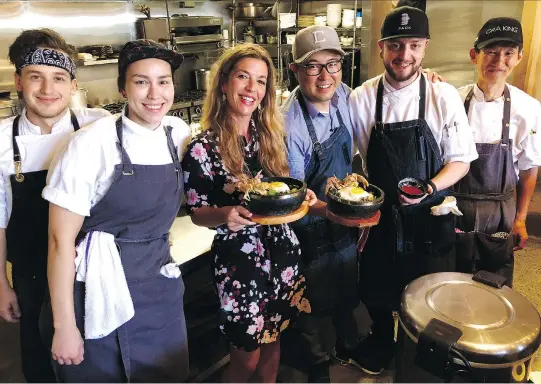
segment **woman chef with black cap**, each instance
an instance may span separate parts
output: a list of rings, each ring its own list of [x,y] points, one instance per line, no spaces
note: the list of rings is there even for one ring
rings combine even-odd
[[[181,382],[188,377],[188,351],[183,304],[184,285],[178,267],[172,260],[169,249],[168,232],[178,212],[183,191],[179,160],[190,138],[189,128],[181,119],[165,115],[172,105],[174,96],[173,73],[182,63],[182,56],[161,44],[148,40],[127,42],[120,53],[118,87],[128,103],[122,114],[105,118],[78,132],[59,156],[49,174],[43,197],[50,202],[49,259],[48,271],[51,305],[44,313],[42,325],[49,323],[49,338],[52,342],[52,354],[58,381],[66,382]]]

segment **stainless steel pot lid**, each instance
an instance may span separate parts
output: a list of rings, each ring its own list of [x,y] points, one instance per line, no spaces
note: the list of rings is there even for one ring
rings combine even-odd
[[[471,274],[457,273],[436,273],[421,277],[409,284],[403,292],[399,317],[402,326],[410,338],[417,342],[418,337],[430,320],[434,318],[460,329],[463,334],[456,344],[457,349],[474,365],[506,366],[531,357],[541,343],[541,318],[534,306],[524,297],[508,287],[499,289],[473,281]]]

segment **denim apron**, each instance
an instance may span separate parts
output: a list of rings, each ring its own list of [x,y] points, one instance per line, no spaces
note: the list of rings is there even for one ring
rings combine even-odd
[[[172,127],[166,127],[167,140],[173,163],[161,165],[133,165],[123,146],[122,117],[116,121],[116,128],[122,160],[115,168],[115,179],[107,193],[91,210],[82,227],[81,235],[93,231],[103,231],[114,235],[135,309],[134,317],[115,331],[101,339],[84,339],[84,361],[79,365],[55,365],[58,380],[62,382],[180,382],[186,380],[189,374],[187,335],[183,306],[184,285],[182,278],[169,278],[160,274],[160,267],[172,262],[168,233],[179,209],[183,190],[180,161],[171,136]],[[75,281],[74,300],[76,323],[84,338],[85,283]]]
[[[300,243],[307,288],[305,295],[310,302],[313,314],[329,313],[335,306],[355,308],[359,304],[358,293],[358,257],[356,244],[358,237],[358,229],[342,226],[322,217],[308,215],[292,225]],[[338,109],[336,113],[339,126],[324,143],[319,142],[303,96],[298,90],[297,96],[312,143],[313,149],[309,163],[305,170],[305,178],[308,188],[312,189],[319,199],[326,202],[325,189],[328,178],[334,176],[341,178],[352,173],[352,138],[345,125]]]
[[[7,259],[12,263],[13,279],[14,288],[22,314],[20,321],[20,335],[22,370],[27,382],[55,382],[55,377],[51,364],[48,350],[44,345],[40,336],[39,325],[39,319],[42,307],[47,291],[48,218],[49,203],[41,195],[46,184],[47,170],[21,173],[21,155],[16,139],[19,134],[19,126],[20,116],[17,116],[13,123],[12,131],[13,149],[16,174],[10,176],[10,182],[12,190],[12,210],[6,231],[7,251]],[[72,110],[70,110],[70,118],[74,131],[80,130],[80,126]]]
[[[514,261],[513,254],[513,237],[510,233],[513,227],[516,211],[516,205],[514,195],[517,183],[517,177],[514,169],[512,149],[513,143],[509,136],[511,101],[509,90],[505,85],[504,94],[504,111],[502,121],[502,136],[499,143],[477,143],[476,147],[479,157],[471,163],[469,173],[454,186],[454,195],[457,199],[458,206],[464,216],[457,218],[457,227],[465,233],[457,233],[457,272],[474,273],[480,270],[486,270],[498,274],[507,278],[507,285],[512,286]],[[473,87],[465,99],[466,114],[468,113],[473,91]],[[492,236],[496,232],[503,232],[510,235],[506,238]]]
[[[380,187],[385,193],[385,199],[381,211],[382,215],[379,224],[371,229],[368,239],[361,256],[360,294],[364,304],[391,309],[398,308],[402,291],[409,282],[425,274],[436,272],[455,271],[455,250],[454,215],[434,216],[430,214],[430,208],[441,203],[448,191],[444,190],[427,197],[419,204],[407,206],[399,205],[397,187],[399,181],[406,177],[414,177],[423,180],[428,180],[435,176],[444,167],[438,145],[425,119],[426,95],[426,78],[421,74],[420,87],[419,115],[418,119],[387,124],[382,122],[383,94],[383,78],[379,79],[376,108],[376,123],[371,134],[367,154],[367,166],[370,183]]]

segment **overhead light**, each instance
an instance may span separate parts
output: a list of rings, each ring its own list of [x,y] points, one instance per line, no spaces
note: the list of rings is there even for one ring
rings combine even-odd
[[[116,25],[129,24],[133,24],[137,19],[135,15],[129,12],[115,15],[73,16],[60,16],[37,14],[30,11],[27,11],[19,16],[11,18],[0,19],[0,29],[16,29],[20,30],[23,26],[26,29],[49,27],[47,28],[75,28],[79,29],[84,28],[89,28],[110,27]]]

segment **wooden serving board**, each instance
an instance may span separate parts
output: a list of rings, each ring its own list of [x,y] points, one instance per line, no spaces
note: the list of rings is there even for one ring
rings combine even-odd
[[[374,226],[378,224],[381,214],[379,210],[370,217],[361,219],[353,218],[343,217],[336,215],[329,210],[327,210],[327,216],[330,220],[342,225],[350,227],[354,227],[365,228]]]
[[[308,211],[309,207],[308,202],[304,201],[299,208],[295,211],[285,215],[273,216],[265,216],[253,214],[249,219],[254,222],[264,225],[274,225],[283,224],[295,221],[300,219],[305,216]]]

